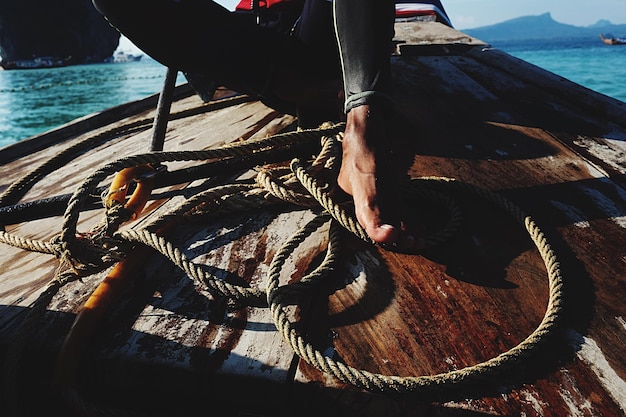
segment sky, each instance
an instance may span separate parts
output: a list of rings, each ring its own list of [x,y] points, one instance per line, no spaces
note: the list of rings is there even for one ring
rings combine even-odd
[[[462,30],[495,24],[518,17],[537,15],[549,12],[554,20],[558,22],[578,26],[586,26],[591,25],[602,19],[608,20],[615,24],[626,24],[626,0],[442,0],[444,7],[449,15],[455,28]]]
[[[455,28],[460,30],[486,26],[523,16],[539,15],[549,12],[557,22],[579,26],[586,26],[591,25],[602,19],[608,20],[615,24],[626,24],[626,0],[441,0]],[[123,38],[120,42],[120,49],[127,51],[138,51],[129,41]],[[216,0],[225,7],[232,10],[239,0]]]

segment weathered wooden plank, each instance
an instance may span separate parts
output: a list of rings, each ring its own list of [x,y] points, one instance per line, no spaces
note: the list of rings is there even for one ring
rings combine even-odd
[[[485,42],[453,29],[445,25],[435,22],[424,22],[417,24],[410,22],[397,22],[395,26],[394,40],[397,41],[396,53],[404,54],[415,46],[443,46],[447,47],[463,45],[466,46],[473,46],[477,45],[484,46],[488,46]]]
[[[557,198],[576,198],[574,206],[581,206],[580,197],[561,195],[574,184],[613,189],[619,196],[620,188],[606,183],[603,173],[555,140],[554,124],[542,124],[525,127],[529,121],[537,122],[537,117],[530,117],[514,103],[519,94],[506,94],[516,87],[528,94],[527,86],[519,79],[494,76],[490,71],[482,79],[484,87],[448,67],[447,59],[422,57],[413,61],[402,59],[400,89],[396,87],[400,112],[404,117],[396,120],[397,137],[406,138],[406,147],[419,155],[411,170],[414,175],[443,175],[455,177],[496,189],[508,189],[507,195],[538,214],[545,224],[564,225],[569,221],[561,219],[554,223],[554,217],[545,215],[563,207]],[[614,346],[624,346],[623,329],[616,329],[599,345],[595,338],[584,339],[583,346],[571,341],[579,331],[585,333],[584,323],[589,320],[591,303],[586,293],[590,278],[580,271],[579,259],[586,259],[578,252],[587,250],[587,241],[595,239],[585,232],[586,240],[568,240],[578,257],[566,256],[564,267],[583,289],[573,290],[573,302],[581,302],[580,310],[572,313],[569,344],[573,350],[586,350],[591,346],[605,346],[596,350],[598,355],[608,355],[606,374],[615,375],[610,382],[598,377],[599,371],[576,361],[560,372],[577,372],[585,376],[577,379],[578,385],[565,392],[580,392],[579,396],[566,396],[561,390],[566,381],[541,382],[543,378],[552,379],[547,375],[539,376],[540,392],[520,391],[507,392],[507,398],[473,401],[472,406],[482,402],[485,409],[498,410],[504,413],[525,413],[529,415],[563,415],[577,405],[584,405],[587,398],[604,397],[589,405],[594,415],[602,414],[619,415],[624,403],[618,391],[607,387],[624,384],[623,359],[613,356]],[[613,264],[608,275],[598,270],[607,268],[606,264],[598,268],[590,258],[582,268],[591,268],[591,276],[597,286],[624,274],[620,262],[619,271],[614,271],[616,256],[606,256],[607,263]],[[616,201],[595,190],[586,194],[586,198],[595,195],[589,207],[616,207],[621,197]],[[361,345],[357,348],[342,345],[349,358],[359,363],[370,366],[371,355],[363,363]],[[541,403],[550,404],[550,411],[535,404],[520,408],[519,399],[542,397]],[[618,247],[623,240],[623,228],[601,231],[610,235]],[[303,380],[328,381],[324,377],[311,372],[309,367],[300,376]],[[337,399],[331,407],[361,406]],[[451,61],[457,66],[465,68],[467,59],[454,57]],[[539,90],[534,96],[545,96],[548,103],[559,103]],[[597,119],[587,124],[597,129],[605,125]],[[461,305],[476,305],[475,297],[468,297]],[[380,340],[385,332],[380,332],[367,340]],[[404,259],[398,264],[421,268]],[[606,213],[610,219],[623,211],[613,209],[613,215]],[[389,365],[378,363],[375,369],[384,369]],[[395,370],[407,371],[406,362]],[[491,254],[497,253],[496,248],[484,249]],[[502,100],[512,102],[510,107],[503,106]],[[562,116],[560,106],[552,111]],[[623,294],[616,288],[612,288],[612,294]],[[441,349],[441,341],[436,339],[434,345]],[[360,329],[356,333],[365,334],[368,330]],[[508,91],[502,92],[501,86],[508,86]],[[623,317],[623,311],[618,311],[616,317]],[[571,115],[580,114],[580,110],[573,110]],[[402,321],[397,319],[388,321],[396,324]],[[571,236],[571,231],[565,229],[566,236]],[[617,299],[608,303],[615,307]],[[616,131],[613,126],[604,132]],[[468,101],[481,104],[468,105]],[[607,328],[598,324],[595,328]],[[475,336],[478,332],[467,332]],[[515,316],[510,310],[509,317]]]
[[[268,114],[274,114],[271,110],[257,103],[248,103],[227,110],[229,117],[219,117],[203,114],[194,117],[197,125],[189,134],[184,128],[190,121],[184,119],[171,121],[171,133],[166,142],[166,149],[201,149],[226,143],[241,137],[248,137],[253,133],[263,136],[282,128],[292,120],[288,117],[266,119]],[[137,134],[131,132],[115,138],[88,153],[79,155],[67,166],[46,176],[29,191],[24,200],[32,200],[75,191],[86,177],[113,160],[126,156],[147,152],[149,144],[150,131],[146,130]],[[58,219],[48,219],[12,226],[7,230],[17,235],[36,239],[47,240],[60,233],[62,222]],[[6,164],[6,174],[3,178],[4,188],[27,172],[26,167],[36,167],[64,149],[67,145],[62,144],[41,151],[33,155],[30,163],[20,160]],[[2,284],[7,296],[10,292],[12,300],[22,300],[19,305],[27,305],[33,300],[29,297],[25,299],[17,289],[23,284],[15,281],[15,277],[25,280],[34,279],[31,267],[21,271],[15,265],[14,258],[3,259],[2,271],[11,271],[11,277],[6,279],[3,273]],[[90,212],[81,216],[79,230],[86,230],[101,219],[103,212]],[[201,105],[198,98],[193,98],[185,107]],[[185,163],[171,164],[173,170],[196,163]],[[5,303],[11,305],[14,301]]]
[[[532,213],[536,213],[544,224],[557,226],[566,240],[567,249],[574,252],[565,259],[572,263],[566,270],[582,289],[573,291],[573,302],[580,302],[578,311],[573,315],[571,325],[582,333],[591,331],[588,345],[598,346],[597,353],[607,356],[607,374],[615,374],[614,384],[622,386],[625,374],[623,357],[613,356],[614,346],[624,346],[624,331],[617,326],[606,326],[606,320],[617,324],[624,313],[623,309],[614,310],[620,303],[608,294],[603,294],[607,281],[611,281],[609,293],[622,294],[623,283],[620,277],[624,276],[621,248],[624,237],[623,227],[619,226],[623,211],[623,191],[620,184],[612,183],[597,163],[591,164],[582,158],[575,147],[565,147],[555,139],[559,134],[558,127],[547,118],[529,117],[527,113],[507,112],[508,123],[493,123],[485,115],[481,100],[481,106],[458,106],[457,120],[486,121],[483,125],[472,123],[463,132],[455,123],[438,125],[437,129],[427,130],[422,125],[412,126],[423,135],[419,139],[429,145],[418,144],[418,153],[425,148],[428,155],[419,157],[413,169],[414,175],[450,175],[496,189],[509,188],[508,195]],[[493,88],[491,82],[494,77],[498,89],[504,85],[514,86],[500,95],[504,102],[513,102],[520,96],[513,91],[520,81],[498,81],[499,75],[487,70],[482,78],[486,89]],[[597,119],[587,125],[596,128],[596,134],[619,134],[614,125],[608,128]],[[607,399],[613,398],[617,405],[612,411],[597,411],[603,407],[597,404],[596,413],[614,413],[624,406],[623,399],[613,390]],[[467,92],[443,88],[443,96],[460,97]],[[594,329],[605,329],[614,327],[610,335],[592,336]],[[612,313],[606,318],[602,305],[605,301],[612,306]],[[591,373],[587,370],[589,379],[581,378],[579,382],[597,379],[597,370]],[[588,292],[592,285],[597,295],[596,301],[591,300]],[[540,94],[547,103],[558,103],[553,97]],[[601,322],[584,326],[590,319],[590,313]],[[436,117],[438,107],[431,109],[427,117]],[[563,116],[560,105],[551,111]],[[401,94],[416,94],[410,89],[403,89]],[[574,131],[582,125],[573,123],[570,128]],[[598,265],[598,253],[607,254],[600,258],[602,265]],[[590,397],[597,394],[597,389],[587,393]],[[448,79],[442,79],[441,83],[449,87]],[[531,97],[528,90],[524,89],[524,97]],[[467,69],[467,62],[463,61],[459,66]],[[587,348],[572,344],[575,350]],[[590,311],[597,302],[596,312]],[[606,158],[608,164],[616,159]],[[528,98],[529,105],[535,101]],[[435,101],[434,107],[442,101]]]

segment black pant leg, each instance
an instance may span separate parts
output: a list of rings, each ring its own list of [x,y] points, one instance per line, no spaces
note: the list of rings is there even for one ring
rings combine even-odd
[[[242,92],[259,94],[266,88],[273,66],[284,59],[288,51],[298,49],[295,38],[257,26],[250,17],[232,12],[210,0],[93,0],[95,7],[107,18],[109,22],[147,54],[162,64],[190,73],[202,73],[219,83]]]
[[[354,107],[376,101],[389,101],[391,93],[390,66],[391,42],[394,34],[395,6],[393,0],[334,0],[335,25],[339,44],[343,70],[346,99],[346,112]]]

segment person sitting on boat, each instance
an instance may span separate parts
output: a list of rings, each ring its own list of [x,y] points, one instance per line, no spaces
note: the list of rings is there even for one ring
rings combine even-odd
[[[271,6],[275,3],[282,3],[281,7],[298,6],[297,13],[283,13],[281,17],[293,21],[268,24],[257,19],[255,7],[251,7],[253,14],[233,12],[210,0],[93,0],[95,7],[123,34],[146,53],[162,64],[189,73],[204,74],[218,83],[239,92],[260,96],[267,105],[284,110],[284,104],[295,107],[301,124],[345,118],[346,126],[342,143],[342,161],[337,181],[340,188],[352,197],[357,219],[373,241],[382,244],[392,244],[411,249],[423,247],[423,239],[416,239],[403,220],[399,195],[392,190],[397,178],[387,157],[386,126],[392,107],[390,56],[395,20],[395,2],[390,0],[244,0],[243,4]],[[441,2],[436,0],[419,3],[434,11],[448,24]],[[399,2],[407,6],[413,2]]]

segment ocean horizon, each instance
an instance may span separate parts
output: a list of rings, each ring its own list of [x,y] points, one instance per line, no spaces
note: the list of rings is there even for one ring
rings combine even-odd
[[[0,71],[0,148],[45,132],[89,114],[96,113],[127,102],[141,99],[161,91],[167,68],[145,55],[142,60],[137,62],[81,65],[47,69],[13,70]],[[626,85],[623,81],[626,64],[626,46],[606,46],[598,40],[511,42],[492,44],[496,48],[590,89],[626,103]],[[180,72],[176,84],[186,82],[184,76]]]
[[[590,89],[626,103],[626,85],[625,81],[626,58],[626,46],[620,45],[609,46],[602,43],[599,36],[597,38],[583,39],[544,40],[516,42],[512,41],[493,43],[494,47],[514,56]]]

